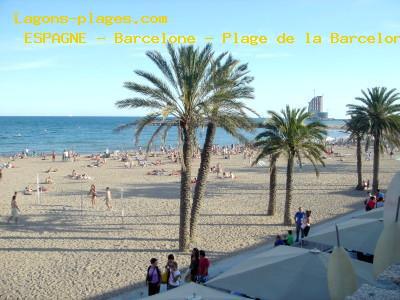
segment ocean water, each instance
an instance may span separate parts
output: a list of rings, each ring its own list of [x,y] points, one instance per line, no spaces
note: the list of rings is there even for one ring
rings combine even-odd
[[[134,130],[133,128],[117,133],[113,130],[120,125],[132,122],[138,119],[138,117],[0,117],[0,155],[7,155],[23,151],[27,149],[35,153],[56,151],[59,152],[65,149],[71,149],[80,153],[97,153],[104,152],[107,148],[111,150],[130,150],[138,148],[134,143]],[[233,138],[222,130],[218,129],[216,136],[215,143],[221,145],[228,145],[238,143],[236,139]],[[143,131],[138,146],[144,146],[147,142],[156,128],[155,126],[150,126]],[[173,127],[166,138],[166,145],[177,146],[177,130]],[[341,138],[347,135],[339,129],[329,129],[328,136],[335,138]],[[329,120],[325,122],[328,126],[340,127],[343,123],[343,120]],[[205,130],[199,130],[198,135],[200,143],[205,136]],[[153,142],[156,147],[161,145],[162,141],[159,139]],[[257,133],[247,136],[250,140]]]

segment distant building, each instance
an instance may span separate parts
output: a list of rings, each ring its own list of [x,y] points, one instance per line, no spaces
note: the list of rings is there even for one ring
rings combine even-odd
[[[323,96],[316,96],[310,100],[308,107],[308,112],[311,113],[313,118],[318,119],[326,119],[328,118],[328,114],[327,112],[323,112]]]

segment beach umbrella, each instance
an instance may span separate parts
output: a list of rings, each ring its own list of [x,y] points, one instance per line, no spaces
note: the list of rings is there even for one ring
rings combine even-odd
[[[329,299],[327,270],[329,254],[315,250],[311,250],[302,248],[285,246],[279,246],[259,254],[242,261],[237,265],[211,280],[207,282],[207,286],[238,292],[253,298],[268,299],[274,300],[281,299],[305,299],[310,300]],[[372,273],[372,265],[361,261],[353,260],[351,262],[354,267],[359,284],[366,283],[373,283],[374,279]]]
[[[336,224],[337,246],[333,250],[329,257],[328,267],[327,271],[328,283],[329,294],[331,300],[344,300],[348,296],[352,295],[357,289],[357,277],[351,260],[348,254],[344,248],[340,246],[340,241],[339,230]]]
[[[340,236],[340,245],[348,250],[353,250],[370,254],[374,254],[377,241],[383,229],[383,219],[355,218],[338,224]],[[328,226],[309,236],[303,240],[316,243],[318,244],[334,246],[336,243],[336,231],[335,226]]]
[[[374,270],[374,275],[377,276],[381,273],[388,267],[393,264],[400,262],[400,223],[399,225],[400,195],[397,200],[396,214],[394,220],[386,219],[384,223],[384,228],[379,238],[376,246],[374,260],[373,264]]]
[[[220,291],[201,285],[194,283],[189,283],[165,292],[152,296],[144,298],[145,299],[154,300],[158,299],[167,300],[207,300],[211,299],[220,300],[238,300],[247,299],[242,297],[229,294],[225,292]]]
[[[384,211],[384,218],[385,222],[393,222],[395,219],[397,210],[397,206],[398,198],[400,195],[400,171],[393,176],[392,180],[387,189],[386,196],[385,194]]]

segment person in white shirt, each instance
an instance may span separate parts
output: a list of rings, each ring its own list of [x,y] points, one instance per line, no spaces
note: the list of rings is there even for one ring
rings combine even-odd
[[[106,188],[105,203],[106,205],[108,210],[112,209],[111,201],[112,197],[111,196],[111,192],[109,187]]]
[[[181,274],[179,270],[178,269],[178,265],[176,261],[173,261],[171,264],[168,281],[167,286],[167,290],[169,290],[178,287],[180,284]]]

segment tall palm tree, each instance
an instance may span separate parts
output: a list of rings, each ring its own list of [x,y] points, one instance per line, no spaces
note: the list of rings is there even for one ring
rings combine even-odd
[[[213,63],[213,81],[216,92],[212,98],[203,106],[203,112],[207,119],[207,127],[205,139],[201,154],[201,160],[198,172],[196,185],[194,189],[193,202],[191,213],[191,221],[190,232],[191,240],[194,241],[197,235],[197,226],[205,191],[210,167],[212,147],[217,127],[220,127],[233,136],[242,141],[246,140],[238,130],[239,129],[250,130],[254,128],[253,124],[245,112],[248,111],[255,112],[244,104],[241,99],[253,99],[253,88],[249,86],[253,78],[247,75],[249,74],[247,64],[239,64],[239,61],[234,59],[230,55],[223,61],[227,53],[222,53]]]
[[[379,187],[379,175],[380,153],[380,149],[383,145],[383,139],[387,136],[398,136],[400,133],[400,105],[396,101],[400,99],[400,94],[394,89],[389,90],[385,87],[373,87],[375,88],[360,91],[364,97],[359,97],[355,98],[363,104],[359,105],[351,104],[347,105],[349,109],[348,114],[353,115],[358,115],[366,118],[369,124],[368,129],[368,133],[371,134],[374,140],[373,176],[372,191],[376,192]]]
[[[256,145],[261,148],[261,152],[257,159],[270,155],[274,156],[283,154],[287,157],[286,180],[286,194],[284,216],[284,225],[292,225],[291,210],[293,183],[294,161],[297,158],[301,164],[303,157],[309,161],[313,166],[317,176],[319,175],[318,164],[324,165],[322,155],[325,149],[324,144],[326,133],[326,126],[317,121],[305,121],[312,116],[304,109],[292,109],[287,105],[285,110],[282,110],[280,114],[273,111],[268,112],[270,117],[264,126],[266,130],[257,136],[256,141]]]
[[[167,45],[169,60],[165,58],[157,51],[150,51],[145,53],[161,72],[162,78],[145,71],[134,71],[138,76],[148,83],[126,82],[124,86],[137,94],[134,98],[119,101],[115,104],[120,108],[147,108],[152,111],[135,124],[137,140],[145,127],[157,121],[158,127],[149,140],[149,146],[157,136],[166,132],[175,125],[178,129],[178,134],[182,145],[180,197],[179,251],[188,251],[190,240],[190,213],[191,191],[190,187],[191,181],[191,161],[196,128],[203,122],[201,111],[204,103],[213,97],[214,90],[211,78],[211,62],[213,55],[212,47],[208,45],[201,49],[190,46],[182,46],[176,49],[170,45]]]
[[[366,116],[360,115],[352,115],[350,120],[346,121],[345,126],[346,131],[350,133],[349,139],[356,141],[356,148],[357,170],[357,183],[356,190],[363,190],[364,188],[362,181],[362,143],[363,139],[367,136],[368,128],[368,120]],[[368,144],[368,142],[365,143]]]
[[[254,146],[262,150],[261,151],[253,163],[254,165],[264,158],[269,157],[270,161],[269,174],[269,198],[267,210],[267,215],[271,216],[275,215],[276,209],[276,186],[277,168],[276,163],[283,151],[283,137],[277,129],[276,125],[271,123],[271,119],[264,123],[262,127],[266,130],[265,131],[256,136]]]

